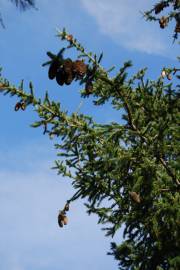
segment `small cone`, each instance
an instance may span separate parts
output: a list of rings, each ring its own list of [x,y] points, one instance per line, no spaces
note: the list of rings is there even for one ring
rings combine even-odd
[[[16,104],[14,110],[17,111],[21,108],[21,103],[19,102],[17,103]]]
[[[159,21],[160,26],[163,30],[168,24],[168,20],[169,21],[167,17],[163,16],[162,16]]]
[[[22,102],[21,105],[21,109],[24,111],[26,107],[26,106],[25,102]]]
[[[141,202],[140,197],[140,195],[135,192],[129,192],[129,194],[131,198],[134,202],[139,203]]]

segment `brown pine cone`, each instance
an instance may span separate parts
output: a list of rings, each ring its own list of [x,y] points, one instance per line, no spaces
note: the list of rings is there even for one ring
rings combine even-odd
[[[65,83],[66,85],[70,85],[74,78],[73,73],[67,74],[66,72],[65,74]]]
[[[69,58],[65,60],[64,59],[63,68],[63,69],[65,73],[65,84],[70,85],[74,78],[73,69],[73,63],[71,59]]]
[[[63,63],[63,68],[66,73],[71,73],[73,68],[73,63],[71,59],[69,58],[67,59],[65,59]]]
[[[56,59],[55,61],[54,59],[50,65],[48,73],[49,80],[50,78],[51,80],[55,78],[56,76],[56,74],[59,68],[60,64],[58,60]]]
[[[168,24],[169,20],[167,17],[164,16],[163,15],[159,21],[160,26],[163,30]]]
[[[78,79],[80,79],[86,74],[87,70],[87,65],[81,60],[75,60],[77,61],[73,62],[73,72],[77,78]]]
[[[66,77],[65,74],[64,70],[61,68],[61,70],[60,68],[56,74],[56,80],[59,85],[62,86],[65,82]]]
[[[131,191],[133,192],[129,192],[129,194],[131,198],[134,202],[139,203],[141,202],[140,197],[140,195],[135,192]]]
[[[17,102],[15,106],[14,110],[17,111],[21,108],[21,103],[19,102]]]

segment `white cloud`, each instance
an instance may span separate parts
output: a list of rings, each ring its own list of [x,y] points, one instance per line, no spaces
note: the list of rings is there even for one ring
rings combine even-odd
[[[131,50],[135,50],[143,52],[150,54],[167,55],[167,51],[169,50],[168,41],[171,46],[171,33],[167,38],[167,33],[164,29],[164,34],[157,24],[148,22],[145,21],[139,11],[145,11],[150,9],[156,1],[132,0],[110,0],[81,0],[84,7],[92,16],[94,16],[101,32],[109,36],[121,45]]]

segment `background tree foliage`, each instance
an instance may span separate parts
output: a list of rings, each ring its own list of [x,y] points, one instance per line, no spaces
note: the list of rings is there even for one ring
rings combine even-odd
[[[73,187],[76,191],[73,197],[67,200],[63,210],[59,212],[58,221],[61,228],[69,222],[66,213],[69,209],[71,202],[80,198],[87,198],[86,206],[88,214],[95,213],[99,216],[99,224],[107,224],[103,228],[106,232],[106,236],[113,236],[124,224],[124,241],[120,244],[111,242],[111,250],[108,254],[114,255],[119,264],[119,269],[149,270],[172,269],[180,269],[180,187],[179,154],[180,150],[179,141],[179,87],[177,83],[179,68],[163,68],[160,78],[155,81],[146,78],[146,69],[142,69],[132,76],[128,76],[128,70],[132,65],[131,61],[124,63],[115,77],[110,77],[110,70],[105,70],[100,64],[102,57],[86,51],[80,43],[64,29],[56,35],[63,40],[67,41],[67,47],[61,49],[57,55],[50,52],[46,53],[51,59],[44,65],[49,65],[48,75],[50,79],[56,79],[60,87],[64,84],[71,84],[75,79],[85,88],[81,92],[81,97],[87,99],[90,95],[94,98],[93,102],[95,106],[100,106],[109,101],[114,109],[120,111],[122,121],[118,123],[114,122],[110,124],[98,124],[88,115],[76,113],[69,114],[61,110],[60,103],[50,99],[47,92],[43,100],[36,98],[32,83],[29,84],[29,91],[24,91],[23,82],[17,87],[13,86],[10,82],[1,76],[0,81],[0,91],[11,96],[19,96],[19,102],[15,105],[15,110],[25,110],[27,106],[33,106],[40,119],[31,126],[36,127],[42,127],[45,134],[51,138],[58,137],[59,141],[55,146],[59,157],[55,162],[54,168],[59,174],[71,178]],[[144,13],[148,20],[161,20],[155,16],[167,8],[171,7],[169,20],[174,18],[179,28],[180,1],[161,1],[154,6],[152,10]],[[77,59],[73,60],[64,56],[70,48],[75,48],[78,54]],[[178,31],[174,31],[177,39]]]
[[[34,9],[35,7],[35,0],[8,0],[11,1],[14,5],[15,3],[16,7],[23,11],[27,10],[28,9],[33,7]],[[0,12],[0,23],[3,28],[5,28],[5,27],[2,16],[1,11]]]

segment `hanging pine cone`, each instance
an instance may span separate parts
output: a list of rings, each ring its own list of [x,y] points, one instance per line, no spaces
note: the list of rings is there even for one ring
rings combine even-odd
[[[156,5],[155,4],[154,12],[155,10],[155,14],[159,14],[167,5],[166,2],[162,1],[162,2]]]
[[[87,69],[87,65],[81,60],[76,60],[73,64],[73,72],[77,79],[82,79],[85,74],[86,74]]]
[[[159,21],[160,26],[163,30],[168,24],[169,20],[167,17],[164,16],[163,15]]]
[[[56,74],[59,68],[60,64],[58,60],[59,59],[55,59],[55,61],[54,59],[50,65],[48,73],[49,80],[50,78],[51,80],[55,78],[56,76]]]
[[[65,73],[63,68],[61,68],[57,71],[56,75],[56,79],[57,83],[61,86],[65,83],[65,79],[66,79]]]
[[[63,227],[63,225],[67,225],[68,224],[68,220],[67,216],[66,216],[64,211],[60,211],[58,217],[58,223],[60,227]]]

